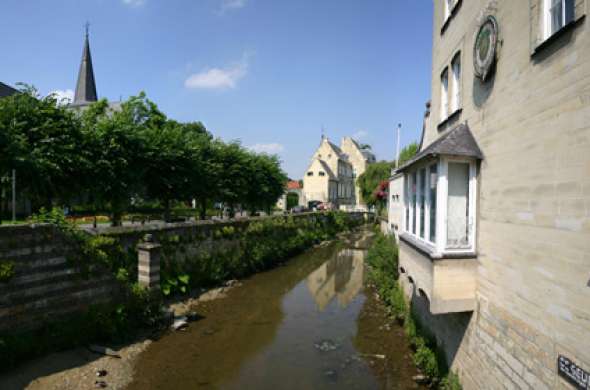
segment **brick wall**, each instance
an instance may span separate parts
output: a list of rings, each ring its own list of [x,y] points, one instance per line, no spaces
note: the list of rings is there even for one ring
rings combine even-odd
[[[50,225],[0,226],[0,261],[14,264],[14,275],[7,283],[0,282],[0,331],[17,328],[20,330],[34,327],[43,323],[48,319],[55,319],[59,316],[86,309],[89,305],[109,301],[118,290],[117,284],[108,272],[99,277],[93,277],[87,280],[81,277],[80,273],[68,263],[67,258],[70,249],[57,229]]]

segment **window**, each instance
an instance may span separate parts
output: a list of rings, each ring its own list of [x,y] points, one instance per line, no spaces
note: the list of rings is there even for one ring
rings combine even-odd
[[[440,116],[441,122],[448,118],[448,69],[445,68],[441,76],[441,99]]]
[[[444,11],[443,9],[444,18],[444,22],[446,22],[449,18],[451,16],[452,6],[453,0],[443,0],[443,5]]]
[[[310,170],[307,174],[307,176],[313,176],[313,172],[311,171]]]
[[[417,172],[414,172],[412,176],[411,183],[411,195],[412,203],[411,207],[412,209],[412,233],[416,235],[417,216],[417,212],[416,208],[417,202],[416,203],[417,195],[416,189],[417,177]]]
[[[447,253],[466,252],[470,253],[475,251],[475,225],[476,164],[475,160],[441,157],[439,161],[426,163],[405,175],[405,190],[410,196],[405,198],[405,232],[427,245],[435,252],[440,254]]]
[[[544,38],[547,39],[558,31],[574,19],[574,0],[544,0]]]
[[[419,223],[420,229],[420,237],[424,239],[425,219],[425,212],[426,198],[425,194],[426,186],[426,170],[422,168],[419,172],[419,199],[420,225]]]
[[[448,164],[448,190],[447,213],[447,248],[463,248],[469,245],[469,210],[468,206],[469,202],[469,164],[452,162]]]
[[[429,186],[429,201],[430,227],[429,238],[431,242],[436,242],[436,228],[437,198],[438,164],[434,164],[430,167]]]
[[[319,172],[319,176],[325,176],[325,172],[321,171]]]
[[[454,58],[451,64],[452,72],[452,85],[451,108],[451,113],[453,113],[459,109],[461,104],[461,67],[460,52]]]

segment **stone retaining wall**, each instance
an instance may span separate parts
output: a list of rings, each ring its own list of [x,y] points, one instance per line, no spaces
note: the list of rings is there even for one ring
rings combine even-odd
[[[85,280],[76,269],[69,264],[67,259],[70,249],[59,231],[53,225],[25,225],[21,226],[0,226],[0,264],[11,264],[14,268],[14,274],[8,281],[0,282],[0,331],[17,328],[21,330],[31,328],[50,319],[85,309],[90,305],[109,301],[118,290],[118,286],[110,274]]]
[[[109,302],[117,297],[120,287],[110,271],[99,271],[99,277],[93,276],[87,280],[83,278],[79,270],[72,266],[67,259],[71,251],[58,229],[51,225],[24,225],[20,226],[0,226],[0,264],[13,264],[15,274],[7,281],[0,281],[0,332],[22,330],[41,325],[48,320],[55,320],[64,315],[82,311],[94,304]],[[237,245],[240,232],[251,223],[266,217],[218,222],[204,221],[159,225],[90,229],[89,234],[115,237],[123,248],[133,254],[146,233],[152,234],[157,242],[167,242],[174,252],[174,256],[180,260],[203,252],[212,255],[217,251],[226,250],[233,245]],[[314,219],[326,217],[321,213],[296,214],[292,217]],[[358,220],[365,220],[365,213],[348,213]]]

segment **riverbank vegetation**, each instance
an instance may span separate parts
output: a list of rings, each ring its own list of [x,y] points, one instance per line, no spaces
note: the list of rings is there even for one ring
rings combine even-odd
[[[287,177],[281,168],[279,157],[251,152],[236,142],[224,142],[216,138],[199,122],[181,123],[169,118],[143,93],[130,98],[114,108],[103,99],[77,112],[59,103],[54,96],[41,97],[33,87],[23,86],[18,94],[0,99],[0,220],[10,214],[6,209],[11,193],[11,172],[16,171],[17,202],[30,202],[33,213],[56,206],[85,212],[91,215],[107,211],[112,225],[119,225],[125,213],[145,209],[163,210],[164,218],[170,220],[173,206],[188,206],[194,199],[199,211],[198,215],[202,220],[214,204],[221,204],[233,213],[238,207],[247,211],[270,210],[283,193]]]
[[[114,293],[111,302],[92,305],[83,313],[61,317],[59,321],[44,319],[43,327],[0,334],[0,371],[11,369],[23,361],[49,353],[92,343],[125,343],[164,326],[163,295],[180,299],[194,289],[219,285],[228,280],[242,278],[275,266],[280,263],[320,242],[334,238],[336,234],[347,231],[363,223],[364,219],[355,219],[343,212],[331,212],[297,216],[282,216],[262,218],[249,222],[243,229],[225,224],[214,230],[213,236],[195,235],[190,238],[172,235],[161,237],[162,250],[160,287],[163,294],[151,293],[137,284],[137,253],[134,248],[125,250],[117,236],[91,236],[64,218],[63,211],[54,209],[36,215],[33,220],[38,223],[51,223],[58,227],[67,243],[73,249],[67,260],[78,272],[76,277],[86,280],[110,274],[118,287],[118,293]],[[192,256],[181,256],[189,250],[189,246],[201,243],[205,240],[212,240],[213,245],[222,249],[209,253],[204,251]],[[9,282],[8,276],[9,266],[3,266],[0,283]]]
[[[438,349],[435,338],[419,322],[413,310],[411,303],[407,302],[402,289],[398,281],[398,248],[393,238],[378,232],[368,252],[367,261],[370,267],[369,276],[371,281],[375,286],[380,297],[390,310],[393,317],[402,324],[414,351],[413,359],[415,364],[430,381],[434,385],[443,390],[456,390],[461,388],[457,375],[449,371],[442,351]]]

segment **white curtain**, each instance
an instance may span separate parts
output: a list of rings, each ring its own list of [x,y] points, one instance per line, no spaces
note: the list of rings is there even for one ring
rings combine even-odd
[[[448,163],[448,207],[447,230],[447,248],[463,248],[469,246],[469,231],[468,216],[469,194],[469,164],[463,163]]]

